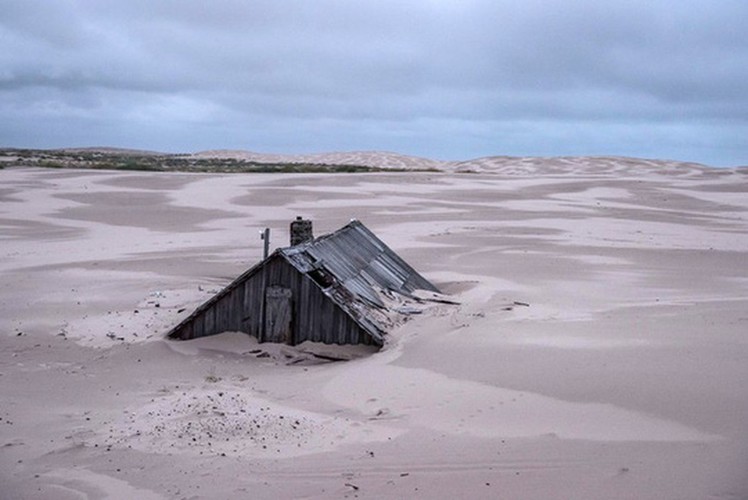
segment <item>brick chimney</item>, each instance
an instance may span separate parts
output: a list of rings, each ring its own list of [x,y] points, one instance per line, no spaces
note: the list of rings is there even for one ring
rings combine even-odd
[[[290,223],[290,245],[292,246],[300,244],[313,239],[313,232],[312,221],[303,219],[301,216],[297,216],[296,220]]]

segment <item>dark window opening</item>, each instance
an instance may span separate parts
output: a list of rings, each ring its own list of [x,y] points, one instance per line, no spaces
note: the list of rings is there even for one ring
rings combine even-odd
[[[328,288],[334,284],[334,281],[332,277],[322,269],[314,269],[307,274],[319,285],[323,288]]]

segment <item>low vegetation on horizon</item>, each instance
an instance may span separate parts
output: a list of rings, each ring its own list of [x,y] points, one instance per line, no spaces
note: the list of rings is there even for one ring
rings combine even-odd
[[[169,154],[122,150],[75,150],[71,149],[45,150],[5,148],[0,150],[0,159],[4,160],[0,165],[29,167],[95,169],[100,170],[180,172],[227,173],[350,173],[403,171],[403,169],[383,168],[350,164],[300,163],[288,162],[268,163],[230,158],[203,158],[185,154]]]

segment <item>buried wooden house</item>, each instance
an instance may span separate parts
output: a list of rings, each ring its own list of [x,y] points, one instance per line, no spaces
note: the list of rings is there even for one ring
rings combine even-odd
[[[276,342],[294,345],[306,341],[334,344],[382,345],[391,321],[392,304],[418,290],[438,292],[437,288],[418,273],[360,222],[355,220],[333,233],[314,239],[312,235],[311,222],[298,218],[291,226],[291,246],[279,249],[240,276],[192,313],[168,333],[169,338],[189,339],[231,331],[240,331],[256,337],[261,342]]]

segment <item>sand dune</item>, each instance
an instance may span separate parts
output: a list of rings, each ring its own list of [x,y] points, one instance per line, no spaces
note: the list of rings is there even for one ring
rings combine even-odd
[[[696,163],[671,160],[644,159],[612,156],[608,157],[596,156],[566,157],[527,157],[493,156],[460,161],[442,161],[390,152],[372,151],[360,151],[289,155],[258,153],[240,150],[210,150],[191,154],[197,158],[218,158],[239,159],[264,163],[315,163],[335,165],[344,164],[357,165],[388,169],[409,170],[434,170],[463,173],[489,173],[514,176],[535,175],[586,175],[603,176],[614,175],[639,176],[647,174],[669,176],[703,176],[708,177],[736,172],[746,175],[748,167],[740,169],[717,169]]]
[[[156,498],[617,498],[688,499],[748,497],[748,422],[746,325],[748,321],[748,172],[744,169],[712,169],[694,164],[614,158],[492,158],[437,165],[441,171],[352,174],[196,174],[7,168],[0,170],[0,479],[3,499]],[[359,219],[459,304],[438,304],[392,331],[384,349],[305,345],[293,347],[264,344],[237,332],[186,342],[166,341],[165,331],[262,256],[258,229],[271,227],[273,246],[286,245],[288,222],[298,214],[314,219],[316,235],[335,230],[352,218]],[[324,161],[367,161],[418,168],[422,160],[368,153],[352,158],[333,156]]]
[[[234,160],[267,164],[305,164],[362,166],[385,170],[430,171],[494,174],[508,176],[530,176],[534,175],[571,176],[575,175],[594,176],[620,175],[625,176],[659,175],[664,176],[702,176],[706,178],[731,174],[748,175],[748,167],[724,168],[715,168],[691,162],[610,156],[528,157],[494,156],[452,161],[447,161],[383,151],[348,151],[296,154],[261,153],[244,150],[210,150],[191,153],[168,153],[131,149],[104,147],[54,149],[45,153],[63,152],[67,154],[98,153],[104,156],[112,155],[117,158],[109,165],[118,165],[122,157],[152,157],[153,162],[147,165],[154,168],[171,160],[170,169],[180,169],[174,166],[173,161],[206,160]],[[0,162],[11,165],[19,160],[17,149],[0,150]],[[53,161],[75,168],[90,168],[90,163],[78,163],[76,158],[62,158],[52,155]],[[43,154],[44,150],[27,150],[31,157],[24,166],[36,166],[35,162],[40,160],[31,153]]]
[[[263,163],[304,163],[338,165],[355,165],[388,169],[409,170],[415,170],[438,169],[444,166],[447,162],[389,152],[373,151],[341,152],[290,155],[286,154],[277,154],[257,153],[239,150],[212,150],[195,153],[191,156],[199,158],[221,158],[238,159]]]
[[[531,175],[535,174],[554,175],[592,175],[607,176],[611,175],[634,176],[645,174],[687,176],[720,174],[718,170],[700,164],[687,162],[617,157],[557,157],[553,158],[533,157],[508,157],[499,156],[475,159],[451,164],[456,172],[494,173],[506,175]]]

